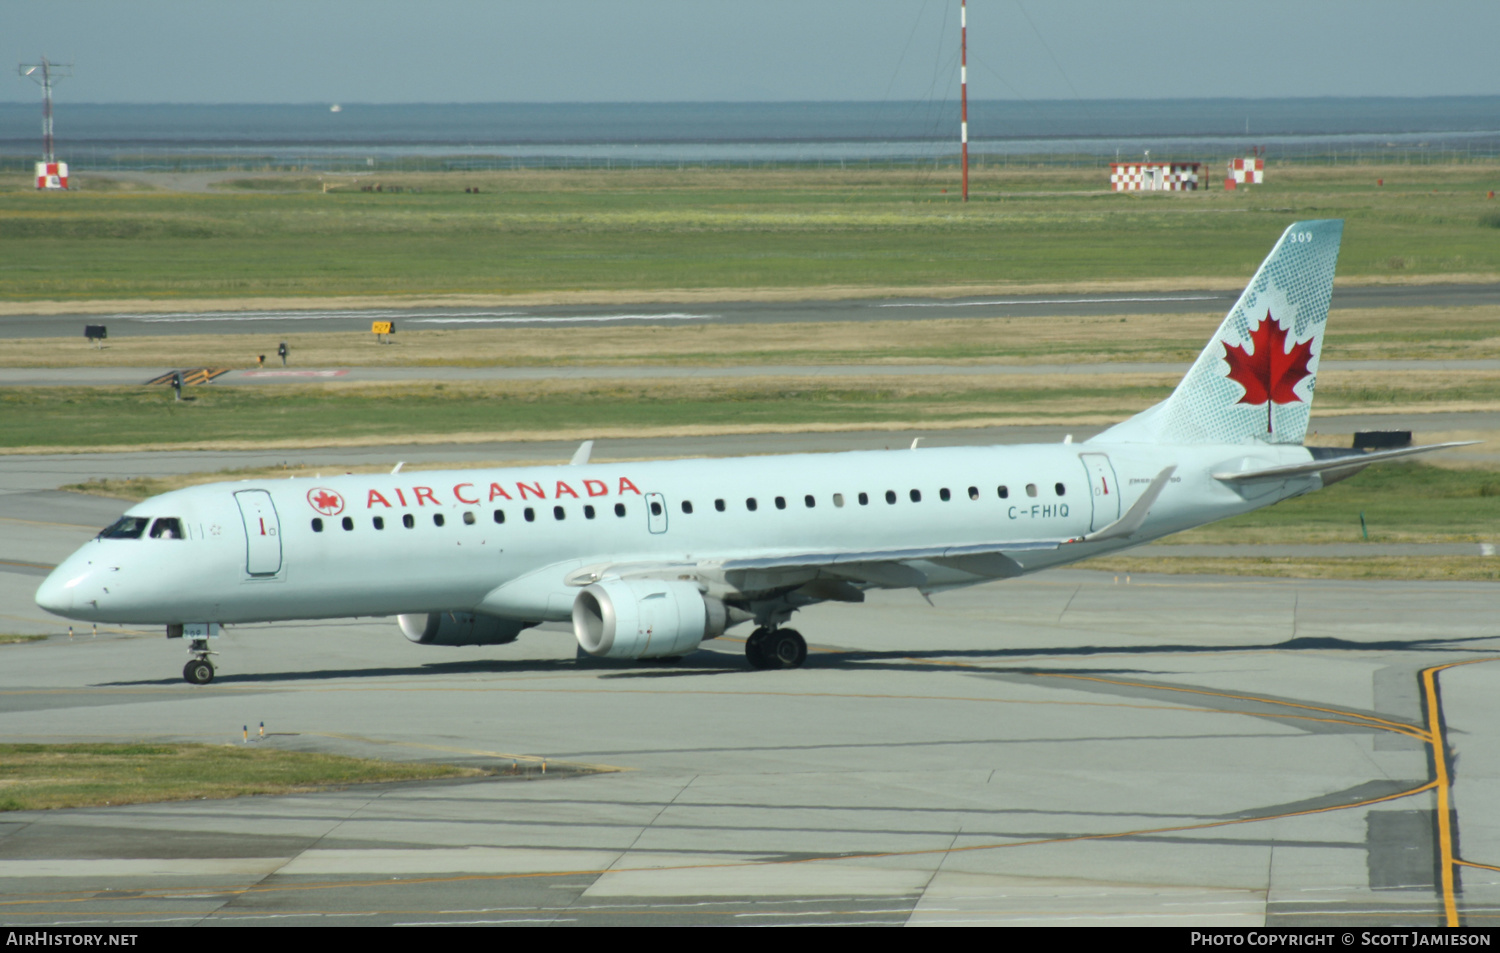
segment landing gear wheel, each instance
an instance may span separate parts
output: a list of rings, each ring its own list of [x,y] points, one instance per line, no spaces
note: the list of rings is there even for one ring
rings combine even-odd
[[[779,629],[770,635],[766,643],[765,654],[773,662],[775,667],[791,669],[801,667],[806,660],[807,646],[804,639],[795,629]]]
[[[767,651],[768,642],[772,631],[762,627],[755,630],[747,639],[745,645],[745,650],[747,661],[753,669],[764,669],[777,667]]]
[[[207,684],[213,679],[215,673],[213,665],[206,659],[193,659],[188,662],[183,671],[183,677],[187,682],[198,685]]]

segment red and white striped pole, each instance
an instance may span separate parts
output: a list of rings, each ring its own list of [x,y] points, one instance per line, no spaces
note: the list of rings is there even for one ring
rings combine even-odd
[[[961,105],[962,181],[962,201],[967,202],[969,189],[967,90],[967,45],[966,0],[961,0]]]

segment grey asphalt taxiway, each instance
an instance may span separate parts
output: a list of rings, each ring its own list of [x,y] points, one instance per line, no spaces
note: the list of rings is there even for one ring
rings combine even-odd
[[[295,308],[258,310],[29,314],[0,314],[0,339],[82,335],[85,324],[106,326],[111,337],[211,333],[282,335],[303,332],[369,332],[373,321],[395,321],[398,329],[432,329],[729,323],[857,322],[946,318],[1037,317],[1150,314],[1222,314],[1232,306],[1239,291],[1206,290],[1111,292],[1088,294],[1016,294],[937,298],[897,298],[778,301],[665,302],[637,305],[575,305],[346,309]],[[1500,304],[1500,283],[1453,283],[1425,285],[1340,286],[1334,290],[1333,308],[1422,307],[1456,307]]]
[[[750,672],[736,637],[718,638],[678,663],[579,660],[570,632],[552,625],[498,648],[430,649],[406,643],[390,619],[232,627],[215,645],[220,676],[206,687],[180,681],[183,647],[155,631],[77,626],[46,616],[30,598],[46,567],[92,536],[124,504],[50,490],[86,469],[120,473],[150,467],[144,455],[0,459],[0,631],[46,634],[44,641],[0,646],[0,741],[185,740],[265,746],[476,765],[494,772],[477,780],[365,786],[296,795],[0,814],[0,921],[12,926],[133,924],[843,924],[1494,925],[1500,917],[1499,585],[1158,577],[1058,571],[923,599],[911,592],[874,593],[866,606],[817,606],[795,619],[814,649],[803,670]],[[714,443],[661,441],[662,456],[730,451]],[[156,465],[214,469],[205,457],[168,461]]]

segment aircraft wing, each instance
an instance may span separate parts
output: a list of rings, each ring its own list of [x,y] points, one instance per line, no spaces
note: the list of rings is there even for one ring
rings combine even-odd
[[[1479,441],[1460,441],[1382,451],[1367,452],[1355,450],[1339,450],[1321,456],[1319,452],[1325,448],[1307,448],[1316,455],[1311,462],[1237,471],[1232,470],[1213,472],[1213,479],[1228,483],[1246,483],[1270,480],[1278,480],[1317,473],[1337,473],[1362,468],[1373,463],[1449,448],[1472,445]]]
[[[784,574],[811,572],[889,588],[922,587],[928,582],[926,574],[908,564],[914,561],[928,561],[977,574],[1001,577],[1021,575],[1024,569],[1009,554],[1056,549],[1070,540],[1056,539],[1009,541],[984,544],[860,550],[834,550],[795,552],[684,562],[621,562],[585,566],[570,573],[564,581],[571,586],[585,586],[610,576],[626,578],[680,578],[685,574],[707,573],[718,576],[747,573]]]
[[[1065,545],[1129,537],[1139,529],[1176,469],[1175,465],[1164,468],[1122,517],[1101,529],[1079,537],[995,541],[990,543],[873,549],[846,549],[783,552],[690,562],[639,563],[635,562],[594,564],[572,571],[565,581],[571,586],[586,586],[607,576],[661,578],[683,578],[687,574],[707,572],[727,578],[732,574],[756,573],[775,574],[811,573],[888,588],[923,587],[928,583],[928,575],[910,563],[923,561],[981,576],[1004,578],[1022,575],[1026,571],[1014,555],[1027,552],[1054,551]]]

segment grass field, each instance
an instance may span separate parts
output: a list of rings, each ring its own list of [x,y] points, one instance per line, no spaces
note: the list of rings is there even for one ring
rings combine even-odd
[[[1344,217],[1348,223],[1340,264],[1341,276],[1500,275],[1500,206],[1484,196],[1500,185],[1500,165],[1273,167],[1266,186],[1235,192],[1113,194],[1102,170],[987,169],[976,174],[972,202],[959,204],[951,177],[926,171],[756,170],[529,171],[384,177],[384,183],[422,191],[363,193],[353,178],[324,194],[315,178],[278,182],[309,191],[287,193],[248,188],[207,195],[90,188],[88,172],[78,171],[79,192],[39,194],[14,177],[0,194],[0,300],[251,298],[265,296],[513,294],[543,291],[810,288],[830,286],[960,288],[1007,282],[1242,276],[1250,274],[1286,224],[1299,217]]]
[[[1119,421],[1165,397],[1176,383],[1176,374],[1075,374],[808,378],[787,377],[366,384],[203,386],[187,389],[189,398],[177,403],[168,387],[19,387],[0,389],[0,448],[36,452],[39,448],[136,449],[304,446],[516,439],[580,439],[636,435],[875,429],[901,430],[1005,424],[1056,423],[1081,426]],[[1372,384],[1360,371],[1320,374],[1319,409],[1379,413],[1500,409],[1500,375],[1484,372],[1397,371]]]
[[[481,770],[447,765],[373,761],[321,754],[282,751],[267,747],[190,744],[141,744],[0,744],[0,811],[31,810],[297,792],[355,783],[422,780],[483,775]]]

